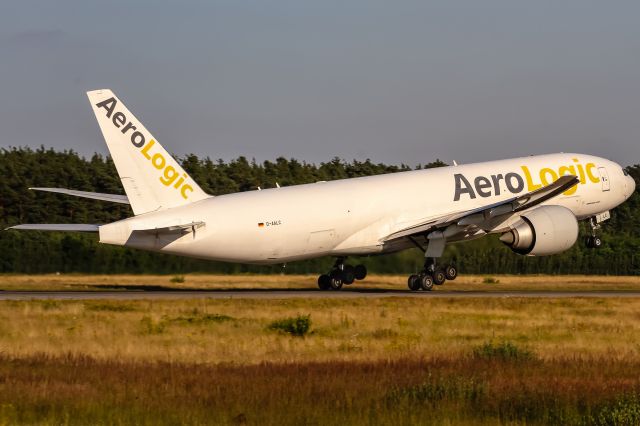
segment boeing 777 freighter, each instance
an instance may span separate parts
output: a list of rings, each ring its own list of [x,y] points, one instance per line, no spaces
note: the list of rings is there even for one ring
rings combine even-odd
[[[365,277],[367,272],[363,265],[352,266],[344,262],[348,257],[390,253],[414,247],[424,251],[425,261],[423,271],[408,278],[410,290],[432,290],[433,286],[455,279],[458,273],[454,265],[440,265],[436,263],[448,243],[471,240],[493,233],[501,234],[500,240],[520,255],[538,256],[559,253],[573,247],[578,237],[578,221],[587,219],[593,232],[586,245],[596,248],[602,244],[595,231],[610,216],[609,211],[629,198],[635,189],[635,182],[620,165],[606,159],[582,154],[552,154],[324,182],[216,196],[207,195],[110,90],[88,91],[88,97],[127,195],[102,194],[58,188],[31,188],[106,201],[130,204],[135,216],[109,224],[29,224],[14,226],[9,229],[97,232],[101,243],[117,245],[198,258],[240,263],[273,264],[325,256],[337,258],[333,269],[318,278],[318,287],[323,290],[337,290]]]

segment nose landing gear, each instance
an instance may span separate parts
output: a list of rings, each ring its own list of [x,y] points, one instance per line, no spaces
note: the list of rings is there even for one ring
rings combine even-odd
[[[344,264],[345,258],[338,258],[335,263],[333,268],[329,273],[320,275],[318,279],[318,287],[322,290],[340,290],[343,285],[351,285],[357,280],[363,280],[367,275],[367,270],[365,266],[360,264],[355,266]]]
[[[591,229],[591,235],[585,239],[585,244],[587,248],[596,249],[602,247],[602,242],[601,238],[597,236],[596,231],[601,228],[600,222],[598,217],[590,217],[589,222]],[[605,220],[607,219],[602,219]]]

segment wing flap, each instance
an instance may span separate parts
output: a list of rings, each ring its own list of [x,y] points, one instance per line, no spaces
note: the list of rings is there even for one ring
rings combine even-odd
[[[59,193],[73,196],[117,203],[124,204],[130,204],[128,197],[125,195],[113,194],[90,192],[60,188],[51,188],[33,187],[28,189],[32,190],[46,192]]]

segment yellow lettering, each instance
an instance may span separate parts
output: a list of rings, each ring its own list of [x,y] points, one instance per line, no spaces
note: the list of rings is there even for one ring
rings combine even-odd
[[[184,181],[186,177],[186,174],[184,174],[183,177],[180,177],[174,186],[176,189],[180,187],[180,186]]]
[[[141,152],[145,157],[146,158],[150,160],[151,158],[148,154],[148,152],[150,149],[155,143],[156,142],[152,139],[145,145],[141,151]]]
[[[600,178],[593,175],[592,170],[594,167],[595,169],[595,164],[593,163],[588,163],[585,167],[587,175],[592,182],[595,183],[596,183],[600,182]]]
[[[155,168],[160,169],[158,170],[163,169],[166,163],[166,161],[164,157],[160,153],[156,153],[152,158],[152,163]]]
[[[529,192],[537,189],[541,187],[543,185],[538,184],[534,184],[531,175],[527,166],[521,166],[522,169],[527,183],[528,190]]]
[[[578,176],[581,183],[581,184],[585,184],[586,182],[585,174],[583,169],[582,165],[579,164],[577,165],[579,174]],[[579,160],[575,158],[572,160],[576,163],[579,163]]]
[[[552,183],[558,179],[557,175],[552,169],[548,168],[544,168],[540,170],[539,174],[542,184],[546,186]],[[552,178],[551,179],[547,179],[547,175],[548,175]]]
[[[160,177],[160,181],[166,186],[170,185],[175,181],[179,174],[178,173],[172,166],[168,166],[164,169],[163,174],[164,175]]]
[[[575,166],[561,166],[559,169],[559,176],[567,175],[571,175],[576,176]],[[573,187],[562,193],[565,195],[570,195],[574,194],[577,190],[578,186],[574,185]]]
[[[183,185],[181,189],[181,194],[184,199],[188,199],[188,195],[186,193],[187,191],[192,192],[193,190],[193,189],[190,185],[186,184],[187,185]]]

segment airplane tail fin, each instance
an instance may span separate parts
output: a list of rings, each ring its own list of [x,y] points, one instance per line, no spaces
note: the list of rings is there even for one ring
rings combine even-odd
[[[135,215],[184,205],[209,197],[168,153],[115,95],[111,90],[104,89],[86,92],[131,206]]]

